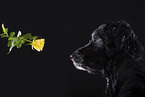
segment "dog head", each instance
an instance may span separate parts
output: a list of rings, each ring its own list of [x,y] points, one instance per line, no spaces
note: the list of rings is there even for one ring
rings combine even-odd
[[[89,43],[86,45],[76,50],[70,57],[73,62],[75,67],[78,69],[82,70],[87,71],[90,73],[100,73],[104,71],[104,67],[106,63],[110,60],[110,57],[119,52],[123,47],[127,42],[128,44],[128,40],[131,39],[131,40],[135,38],[135,36],[129,24],[122,20],[120,21],[115,21],[105,24],[103,24],[99,27],[92,33],[92,37]]]

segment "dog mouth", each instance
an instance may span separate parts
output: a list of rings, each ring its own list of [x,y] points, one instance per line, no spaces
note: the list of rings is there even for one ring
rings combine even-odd
[[[89,73],[95,73],[96,71],[96,70],[89,67],[85,64],[83,62],[81,58],[83,57],[81,57],[80,56],[79,61],[78,63],[78,59],[77,61],[74,57],[73,58],[71,54],[70,57],[76,69],[86,71]]]

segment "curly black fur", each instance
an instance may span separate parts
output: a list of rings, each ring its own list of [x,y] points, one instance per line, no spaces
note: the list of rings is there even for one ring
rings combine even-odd
[[[115,21],[105,24],[102,25],[95,30],[92,34],[92,38],[90,42],[86,45],[85,46],[78,49],[70,56],[76,68],[82,70],[90,72],[88,73],[102,74],[106,77],[107,81],[107,86],[104,97],[145,97],[145,58],[144,49],[138,40],[136,36],[128,23],[122,20],[118,21]]]

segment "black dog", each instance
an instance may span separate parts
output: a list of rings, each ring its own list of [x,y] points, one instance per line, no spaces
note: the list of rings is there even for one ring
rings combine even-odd
[[[144,49],[138,40],[136,36],[128,23],[122,20],[118,21],[115,21],[105,24],[102,25],[92,33],[92,38],[88,44],[78,49],[70,56],[76,68],[82,70],[90,72],[88,73],[102,74],[106,77],[107,81],[107,86],[104,97],[145,97],[145,58]]]

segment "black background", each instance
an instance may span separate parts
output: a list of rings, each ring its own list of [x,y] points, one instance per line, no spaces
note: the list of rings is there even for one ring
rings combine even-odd
[[[45,38],[45,46],[42,52],[32,51],[31,46],[27,46],[23,45],[21,49],[14,48],[9,55],[6,54],[9,49],[7,46],[7,38],[0,38],[0,62],[1,60],[0,69],[0,78],[1,82],[0,87],[2,91],[1,91],[0,95],[9,96],[7,95],[23,97],[21,96],[30,97],[36,96],[47,97],[102,97],[106,86],[106,80],[99,75],[93,75],[86,72],[75,69],[69,57],[72,52],[78,48],[86,44],[91,38],[91,33],[100,25],[108,22],[114,20],[123,19],[130,23],[141,44],[145,47],[145,43],[144,40],[145,34],[144,30],[145,26],[144,24],[145,20],[145,3],[140,1],[136,2],[133,0],[128,1],[126,0],[113,0],[115,1],[109,0],[73,0],[39,1],[16,1],[10,0],[12,1],[1,1],[0,8],[0,24],[4,23],[6,27],[8,27],[10,32],[14,31],[18,32],[20,30],[24,34],[29,32],[33,35],[37,35]],[[1,34],[2,32],[1,28],[0,30]]]

